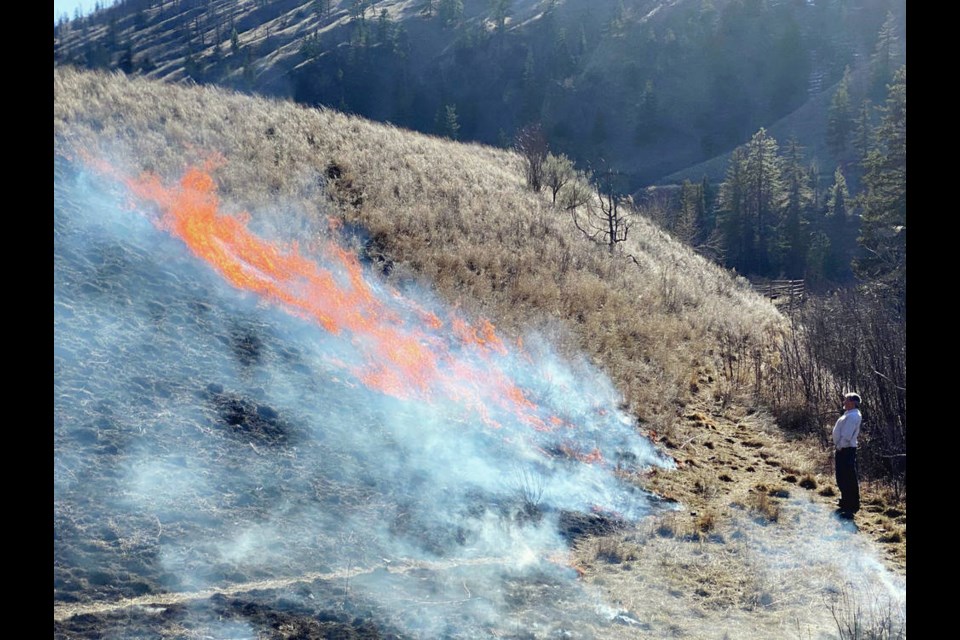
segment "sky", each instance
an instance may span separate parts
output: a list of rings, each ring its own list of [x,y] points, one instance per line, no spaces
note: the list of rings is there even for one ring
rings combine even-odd
[[[95,4],[95,0],[54,0],[54,23],[65,12],[71,20],[74,15],[75,9],[79,6],[84,14],[89,13],[93,8]],[[107,0],[103,4],[110,4]]]

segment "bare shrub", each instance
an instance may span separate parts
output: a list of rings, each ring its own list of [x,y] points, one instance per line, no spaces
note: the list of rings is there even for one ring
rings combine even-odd
[[[515,147],[518,153],[523,157],[525,164],[525,172],[527,184],[533,191],[538,192],[543,188],[545,176],[544,166],[548,155],[548,144],[539,122],[524,127],[516,134]]]
[[[906,623],[905,610],[889,597],[863,594],[849,583],[827,600],[827,606],[836,625],[840,640],[900,640],[906,638]]]
[[[527,517],[537,519],[542,515],[540,506],[545,488],[545,478],[543,474],[527,468],[520,468],[515,471],[513,482],[515,492],[520,502],[523,514]]]
[[[829,430],[838,415],[840,399],[845,391],[856,390],[864,400],[861,407],[864,416],[860,439],[860,465],[867,477],[882,478],[893,488],[898,497],[903,497],[906,487],[906,397],[905,314],[899,302],[868,291],[848,289],[827,297],[811,298],[793,320],[793,330],[780,345],[780,377],[772,380],[766,394],[779,421],[796,430],[817,435],[825,445],[829,445]]]

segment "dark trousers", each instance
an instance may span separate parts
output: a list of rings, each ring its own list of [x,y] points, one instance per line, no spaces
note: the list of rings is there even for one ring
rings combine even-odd
[[[856,513],[860,507],[860,501],[856,453],[855,446],[837,450],[835,460],[836,482],[841,493],[840,504],[840,509],[845,512]]]

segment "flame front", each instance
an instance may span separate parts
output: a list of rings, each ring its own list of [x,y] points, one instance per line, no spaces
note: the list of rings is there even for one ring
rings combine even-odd
[[[482,319],[475,327],[454,312],[444,320],[394,292],[390,296],[377,292],[365,278],[362,266],[354,255],[330,240],[319,248],[319,261],[304,255],[298,245],[267,241],[249,230],[249,213],[232,216],[221,212],[214,179],[207,168],[188,168],[178,185],[167,186],[154,174],[124,180],[136,199],[155,204],[159,211],[158,226],[182,240],[192,253],[210,265],[233,286],[253,293],[294,315],[314,322],[333,335],[345,334],[360,355],[360,364],[344,365],[354,377],[368,387],[397,398],[430,402],[442,398],[454,400],[495,428],[501,427],[500,414],[510,415],[512,420],[542,433],[569,424],[541,408],[511,378],[506,370],[507,349],[490,322]]]

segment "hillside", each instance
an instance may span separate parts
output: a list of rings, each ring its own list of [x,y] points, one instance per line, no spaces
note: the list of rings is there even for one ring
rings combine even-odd
[[[777,343],[790,327],[769,303],[641,218],[614,253],[584,237],[569,217],[525,187],[521,156],[491,147],[460,144],[337,113],[205,87],[188,87],[61,69],[54,71],[55,210],[54,391],[55,638],[152,633],[164,637],[666,637],[779,636],[788,628],[805,637],[828,637],[869,598],[871,622],[902,623],[905,516],[897,499],[865,486],[867,508],[854,526],[832,518],[829,458],[815,441],[790,441],[752,394],[777,372]],[[285,284],[282,265],[300,274]]]
[[[552,147],[576,160],[580,167],[621,172],[630,193],[669,175],[732,150],[758,130],[796,114],[789,129],[824,167],[838,162],[822,143],[830,98],[846,67],[866,73],[887,11],[894,14],[898,31],[894,57],[902,60],[906,4],[884,0],[809,3],[730,0],[629,0],[625,2],[442,0],[389,0],[353,3],[306,0],[181,0],[165,2],[127,0],[76,23],[71,21],[55,29],[55,61],[99,69],[115,69],[160,80],[208,83],[330,107],[416,130],[506,147],[518,129],[532,122],[541,122]],[[456,113],[457,130],[447,132],[446,109]]]

